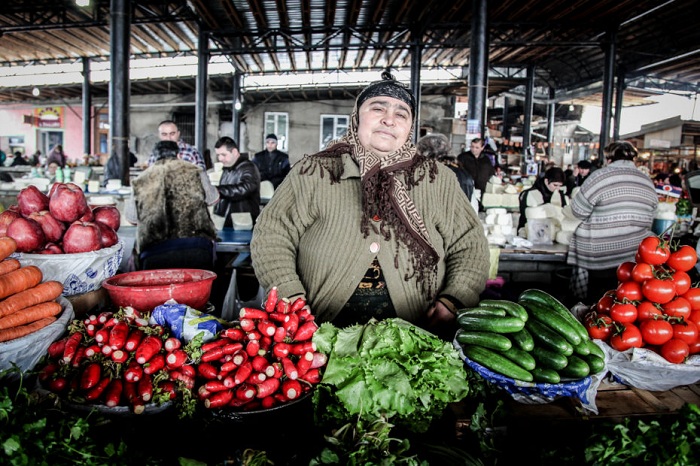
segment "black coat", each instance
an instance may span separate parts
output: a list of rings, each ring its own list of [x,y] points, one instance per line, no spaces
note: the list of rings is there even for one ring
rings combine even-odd
[[[461,153],[458,157],[458,161],[471,176],[474,180],[475,188],[481,190],[481,194],[483,198],[488,180],[494,175],[496,170],[489,157],[485,152],[482,152],[477,159],[470,151]]]
[[[290,171],[290,164],[288,155],[283,152],[276,149],[275,151],[269,152],[266,150],[256,153],[253,160],[259,171],[261,181],[269,180],[276,189]]]
[[[225,217],[224,227],[232,227],[231,213],[250,212],[254,223],[260,212],[260,175],[256,165],[245,156],[241,155],[238,161],[231,167],[224,167],[218,187],[220,198],[214,208],[214,214]]]

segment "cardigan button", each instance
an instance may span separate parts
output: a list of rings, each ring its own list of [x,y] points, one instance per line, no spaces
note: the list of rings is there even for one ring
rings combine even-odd
[[[369,249],[371,253],[375,254],[379,251],[380,247],[379,243],[375,242],[371,243],[371,244]]]

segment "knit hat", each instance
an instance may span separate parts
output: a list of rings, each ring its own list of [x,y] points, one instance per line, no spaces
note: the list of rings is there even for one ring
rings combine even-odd
[[[276,135],[271,133],[266,136],[265,140],[267,140],[271,139],[277,141],[277,139],[278,139]]]
[[[415,98],[405,85],[397,81],[388,71],[384,71],[381,76],[382,80],[373,82],[363,89],[357,97],[356,108],[359,109],[364,102],[370,98],[384,96],[395,98],[404,102],[409,106],[413,115],[415,115]]]

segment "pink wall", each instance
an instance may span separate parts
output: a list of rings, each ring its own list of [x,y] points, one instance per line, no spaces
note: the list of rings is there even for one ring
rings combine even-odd
[[[25,136],[25,152],[30,154],[36,152],[38,141],[38,135],[40,128],[24,123],[24,115],[34,115],[35,106],[21,105],[6,105],[0,107],[0,136],[4,142],[8,136]],[[83,152],[82,107],[73,107],[61,106],[63,110],[63,124],[61,128],[52,129],[52,131],[63,131],[64,149],[70,160],[82,160]],[[3,144],[2,149],[7,152],[8,148]]]

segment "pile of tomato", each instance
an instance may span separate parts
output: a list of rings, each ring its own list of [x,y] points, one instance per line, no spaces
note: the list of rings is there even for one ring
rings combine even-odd
[[[685,245],[672,248],[667,241],[655,236],[645,238],[640,244],[634,262],[623,262],[617,269],[618,287],[604,294],[586,316],[585,323],[591,338],[605,341],[618,351],[624,351],[633,347],[644,347],[655,351],[672,363],[683,363],[690,354],[700,353],[700,288],[694,286],[688,273],[697,263],[697,254],[693,247]]]

